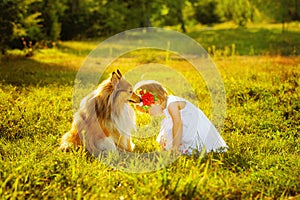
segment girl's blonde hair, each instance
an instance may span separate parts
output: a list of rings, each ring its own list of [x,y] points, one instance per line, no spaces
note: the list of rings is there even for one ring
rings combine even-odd
[[[157,97],[161,104],[166,102],[168,97],[168,93],[166,89],[162,86],[162,84],[156,81],[152,80],[148,80],[146,81],[141,81],[134,85],[134,91],[140,90],[139,89],[148,91]]]

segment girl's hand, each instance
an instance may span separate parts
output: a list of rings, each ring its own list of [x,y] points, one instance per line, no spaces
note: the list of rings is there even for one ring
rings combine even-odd
[[[178,152],[180,152],[180,146],[172,146],[171,151]]]
[[[180,155],[181,155],[181,152],[179,147],[172,147],[171,149],[171,153],[175,155],[175,156]]]
[[[149,114],[152,116],[159,116],[163,114],[163,109],[161,105],[153,104],[152,104],[149,109]]]

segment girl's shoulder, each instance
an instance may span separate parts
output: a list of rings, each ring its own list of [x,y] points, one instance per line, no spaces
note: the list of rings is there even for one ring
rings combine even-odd
[[[177,96],[171,95],[169,95],[167,101],[167,106],[165,107],[168,107],[171,103],[175,102],[179,102],[182,101],[187,102],[187,100],[183,98]]]
[[[163,111],[163,113],[167,116],[169,116],[170,115],[168,109],[171,103],[178,102],[183,102],[187,103],[189,102],[185,99],[184,98],[172,95],[169,95],[167,100],[166,107]]]

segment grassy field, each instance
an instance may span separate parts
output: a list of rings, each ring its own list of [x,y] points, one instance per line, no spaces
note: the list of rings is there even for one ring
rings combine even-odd
[[[77,71],[87,55],[98,43],[97,41],[73,42],[61,42],[57,48],[38,50],[32,58],[23,58],[20,52],[13,51],[10,55],[1,58],[0,67],[0,193],[1,199],[176,199],[300,199],[300,191],[300,58],[299,53],[300,29],[282,35],[279,28],[262,29],[254,27],[247,29],[221,29],[198,31],[193,30],[188,34],[198,41],[211,53],[223,79],[227,103],[225,123],[221,133],[230,148],[228,152],[221,154],[210,154],[205,157],[181,157],[167,167],[148,173],[128,173],[110,167],[79,149],[66,153],[61,152],[57,149],[60,138],[70,128],[72,120],[72,89]],[[210,117],[210,98],[204,83],[200,78],[190,71],[186,61],[171,58],[166,61],[165,54],[155,51],[130,52],[112,63],[110,69],[121,68],[122,72],[130,75],[130,69],[137,65],[143,65],[153,62],[171,66],[189,81],[199,101],[197,105]],[[146,139],[135,139],[137,152],[148,152],[157,149],[154,136]],[[145,126],[151,119],[138,115],[139,130],[145,131]],[[147,134],[156,135],[158,130],[150,127]],[[157,72],[157,78],[162,78],[165,74]]]

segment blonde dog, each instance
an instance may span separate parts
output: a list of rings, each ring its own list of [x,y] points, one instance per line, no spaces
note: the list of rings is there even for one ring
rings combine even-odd
[[[134,145],[131,136],[131,131],[136,130],[135,117],[135,112],[129,104],[129,102],[138,103],[141,101],[140,97],[133,92],[132,86],[122,75],[119,70],[111,74],[111,77],[101,83],[98,88],[81,100],[79,109],[74,116],[71,130],[62,136],[60,147],[61,150],[66,150],[71,146],[83,145],[91,153],[97,156],[102,152],[115,151],[119,148],[128,151],[133,151]]]

